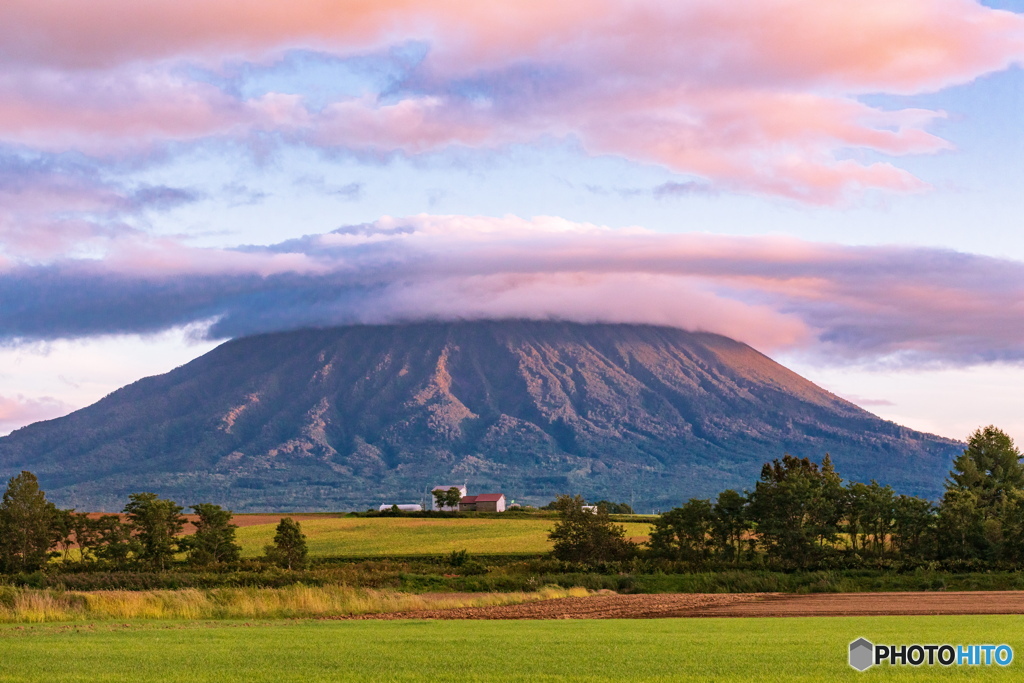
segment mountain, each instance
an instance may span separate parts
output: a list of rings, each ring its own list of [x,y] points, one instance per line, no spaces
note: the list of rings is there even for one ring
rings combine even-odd
[[[0,475],[9,476],[24,468],[36,473],[53,501],[86,510],[119,510],[130,492],[153,491],[184,503],[217,502],[237,510],[339,510],[422,500],[433,485],[468,482],[471,492],[500,491],[521,502],[544,503],[560,492],[632,502],[638,510],[666,509],[689,498],[712,496],[724,488],[752,488],[763,463],[786,453],[818,460],[828,451],[844,478],[890,484],[900,492],[935,496],[961,444],[889,423],[809,382],[746,345],[718,335],[655,326],[518,321],[514,320],[339,327],[262,335],[234,340],[167,374],[142,379],[67,417],[33,424],[0,439]]]

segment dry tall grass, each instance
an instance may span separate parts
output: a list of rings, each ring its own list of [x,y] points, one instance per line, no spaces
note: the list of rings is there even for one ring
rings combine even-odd
[[[341,586],[312,587],[300,585],[282,588],[232,588],[143,591],[105,591],[87,592],[22,589],[0,586],[0,623],[127,619],[218,619],[311,617],[400,612],[415,610],[512,604],[587,594],[587,589],[548,587],[532,592],[465,594],[438,594],[416,595],[396,591],[364,589]]]

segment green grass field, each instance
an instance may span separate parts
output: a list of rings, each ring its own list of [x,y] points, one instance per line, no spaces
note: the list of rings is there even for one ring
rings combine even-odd
[[[551,550],[547,535],[556,520],[550,519],[455,518],[451,519],[397,518],[308,517],[299,520],[306,535],[311,556],[338,556],[371,557],[390,555],[436,555],[464,549],[475,554],[494,554],[543,553]],[[236,533],[246,558],[262,554],[264,546],[272,542],[276,523],[241,527]],[[651,525],[643,523],[628,523],[624,525],[628,537],[648,536]]]
[[[1024,667],[1024,642],[1018,616],[908,617],[542,621],[249,622],[198,622],[52,625],[20,627],[0,626],[0,681],[51,681],[284,682],[426,680],[440,679],[521,681],[564,680],[712,680],[716,681],[935,680],[1018,680]],[[1018,657],[1010,667],[876,667],[860,674],[846,665],[847,644],[861,635],[875,642],[1009,643]]]

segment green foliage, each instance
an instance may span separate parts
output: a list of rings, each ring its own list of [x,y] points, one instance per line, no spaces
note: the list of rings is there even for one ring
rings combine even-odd
[[[25,471],[9,480],[7,488],[0,503],[0,571],[9,572],[36,571],[48,561],[50,549],[55,544],[60,533],[58,522],[59,513],[54,505],[47,500],[45,494],[39,487],[38,480],[31,472]]]
[[[910,559],[920,559],[934,554],[934,539],[935,515],[934,506],[928,501],[915,497],[898,495],[893,502],[893,523],[891,539],[893,549],[900,556]]]
[[[846,497],[847,508],[845,514],[847,522],[847,529],[853,549],[879,557],[885,553],[887,540],[892,532],[896,513],[896,503],[895,494],[891,487],[880,485],[873,480],[868,484],[852,482],[847,486]]]
[[[831,546],[837,539],[842,518],[844,497],[840,478],[833,468],[830,458],[827,453],[820,467],[806,458],[799,459],[789,455],[765,465],[762,469],[761,478],[750,498],[750,515],[755,524],[760,543],[770,555],[799,567],[811,566],[831,552]]]
[[[97,559],[109,564],[117,566],[125,564],[132,553],[137,551],[138,545],[132,535],[132,527],[124,522],[116,515],[104,515],[92,521],[92,531],[95,535],[94,546],[90,551]],[[83,553],[83,559],[87,557],[87,553]]]
[[[438,489],[431,491],[435,501],[435,510],[450,509],[457,510],[462,497],[460,488],[454,486],[447,489]]]
[[[75,543],[75,535],[74,530],[76,513],[72,510],[58,509],[54,513],[52,528],[52,547],[56,549],[51,552],[51,556],[59,557],[63,562],[69,562]]]
[[[723,558],[737,563],[741,560],[743,537],[749,528],[747,500],[743,495],[732,489],[727,489],[719,494],[712,511],[714,532],[717,545],[722,552]]]
[[[628,503],[617,503],[605,500],[601,500],[592,504],[602,509],[609,514],[635,514],[633,509]]]
[[[681,507],[662,514],[655,523],[649,544],[653,554],[699,564],[709,559],[713,546],[713,533],[715,526],[715,518],[710,500],[691,499]]]
[[[159,569],[163,569],[179,550],[179,543],[177,537],[183,530],[186,520],[182,513],[183,508],[170,500],[162,499],[153,493],[129,494],[129,502],[124,509],[133,536],[131,548],[139,560]]]
[[[946,483],[946,490],[939,507],[937,525],[938,533],[945,542],[939,545],[942,556],[970,559],[997,560],[1024,556],[1024,533],[1020,499],[1024,488],[1024,467],[1021,463],[1021,454],[1007,434],[991,425],[975,431],[969,438],[967,448],[955,461]]]
[[[954,462],[954,466],[947,481],[947,490],[969,491],[975,495],[977,504],[986,518],[990,518],[998,514],[998,509],[1009,492],[1024,489],[1024,466],[1021,462],[1021,453],[1007,434],[994,426],[990,425],[974,431],[969,438],[967,448]]]
[[[470,555],[468,551],[464,549],[453,551],[448,555],[448,563],[453,567],[461,567],[470,559]]]
[[[198,518],[195,523],[196,529],[194,534],[183,539],[180,544],[188,553],[191,562],[202,565],[237,561],[241,554],[241,546],[236,543],[236,532],[238,526],[231,523],[232,512],[214,504],[203,503],[191,506]]]
[[[305,534],[302,533],[300,523],[287,516],[281,520],[277,526],[273,544],[265,547],[265,555],[268,560],[290,570],[303,568],[306,564],[308,551]]]
[[[583,509],[585,502],[582,497],[560,496],[556,503],[561,516],[548,537],[553,543],[553,555],[562,560],[580,562],[597,562],[624,559],[634,553],[634,546],[626,540],[624,527],[612,523],[607,513],[599,508],[594,513]]]

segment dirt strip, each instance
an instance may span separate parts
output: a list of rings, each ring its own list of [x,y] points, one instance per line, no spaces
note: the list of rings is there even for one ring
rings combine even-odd
[[[575,597],[547,600],[513,605],[427,610],[387,614],[370,614],[345,617],[355,619],[596,619],[619,618],[654,618],[683,616],[696,610],[706,610],[733,604],[764,599],[766,594],[681,594],[621,595],[610,592],[584,597]]]
[[[345,618],[354,619],[571,619],[705,617],[771,617],[914,615],[1024,614],[1024,591],[999,592],[950,592],[864,593],[797,595],[772,593],[756,594],[676,594],[630,595],[606,594],[491,607],[426,610],[388,614],[369,614]]]

